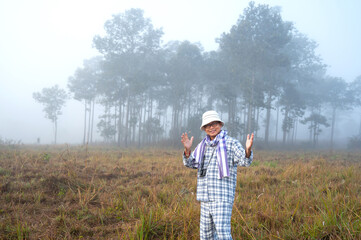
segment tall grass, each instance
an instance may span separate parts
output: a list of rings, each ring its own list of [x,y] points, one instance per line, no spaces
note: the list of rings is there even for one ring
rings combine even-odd
[[[111,148],[53,147],[25,147],[14,149],[0,149],[0,239],[199,239],[199,216],[200,206],[196,199],[196,172],[183,166],[180,151],[159,149],[133,150]],[[232,234],[234,239],[361,239],[361,154],[340,152],[336,154],[324,152],[269,152],[256,151],[253,165],[248,168],[239,168],[235,202],[232,217]]]

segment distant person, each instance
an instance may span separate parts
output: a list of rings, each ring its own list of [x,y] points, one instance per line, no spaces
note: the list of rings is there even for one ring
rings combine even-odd
[[[220,118],[216,111],[208,111],[203,114],[202,119],[201,130],[205,131],[207,135],[197,146],[192,153],[191,149],[193,141],[193,137],[189,138],[186,132],[181,135],[181,141],[184,145],[183,162],[186,167],[198,169],[197,180],[197,200],[201,202],[200,225],[200,239],[232,239],[231,232],[231,216],[235,195],[235,191],[237,179],[237,166],[250,166],[253,159],[253,153],[251,150],[253,144],[254,134],[247,135],[246,146],[245,150],[239,141],[227,135],[227,131],[222,130],[224,123]]]

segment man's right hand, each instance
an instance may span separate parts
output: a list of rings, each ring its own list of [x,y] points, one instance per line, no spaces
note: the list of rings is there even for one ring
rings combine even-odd
[[[193,141],[193,135],[190,140],[188,137],[188,134],[187,133],[183,133],[181,136],[181,142],[183,143],[185,150],[185,154],[189,156],[191,149],[191,148]]]

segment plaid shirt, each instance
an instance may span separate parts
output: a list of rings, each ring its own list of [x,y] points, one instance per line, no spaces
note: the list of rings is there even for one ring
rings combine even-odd
[[[194,156],[194,151],[187,159],[183,153],[183,162],[186,167],[198,169],[197,188],[197,200],[205,202],[228,202],[233,204],[237,179],[237,166],[250,166],[253,159],[253,152],[251,152],[251,156],[248,158],[245,157],[245,151],[240,142],[232,137],[226,136],[226,144],[229,170],[230,176],[218,180],[218,175],[217,156],[216,151],[212,154],[213,150],[217,147],[206,147],[205,151],[204,168],[207,168],[206,176],[202,177],[199,176],[200,168],[196,162]]]

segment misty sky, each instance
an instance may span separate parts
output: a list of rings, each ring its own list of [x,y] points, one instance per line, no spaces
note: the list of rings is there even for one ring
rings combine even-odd
[[[238,0],[198,0],[194,1],[186,0],[179,1],[159,0],[77,0],[73,1],[67,0],[58,1],[52,0],[0,0],[0,138],[6,139],[21,140],[25,143],[35,143],[37,137],[41,138],[41,143],[50,143],[53,138],[52,123],[44,117],[41,105],[33,100],[32,93],[56,84],[65,89],[69,78],[78,67],[82,67],[83,60],[98,55],[97,51],[92,47],[92,38],[97,34],[104,35],[103,24],[115,14],[120,13],[130,8],[141,8],[156,28],[164,28],[163,43],[173,40],[187,40],[201,43],[205,51],[216,50],[217,46],[215,40],[224,32],[228,32],[250,1]],[[342,77],[349,83],[361,74],[361,29],[360,25],[361,1],[357,0],[268,0],[254,2],[281,7],[283,19],[294,23],[297,29],[319,44],[317,52],[328,66],[328,75]],[[78,143],[82,142],[83,107],[81,103],[71,99],[63,110],[63,115],[59,117],[58,143]]]

